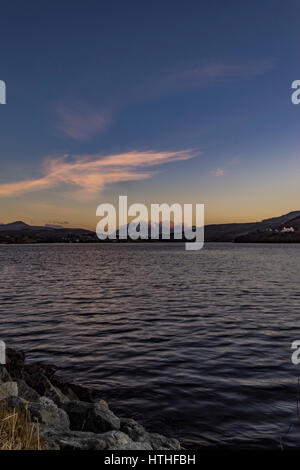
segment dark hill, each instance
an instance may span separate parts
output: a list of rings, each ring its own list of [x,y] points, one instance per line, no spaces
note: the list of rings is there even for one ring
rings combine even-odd
[[[258,238],[260,242],[264,237],[268,241],[274,238],[275,234],[271,235],[272,232],[266,232],[276,227],[293,226],[300,235],[300,211],[294,211],[282,216],[268,219],[258,222],[242,223],[214,224],[205,226],[205,242],[211,242],[256,241]],[[100,242],[95,232],[83,229],[73,228],[66,228],[46,226],[32,226],[27,224],[22,221],[17,221],[12,223],[0,225],[0,243],[61,243],[80,242],[85,243]],[[292,234],[285,234],[284,242],[293,239]]]

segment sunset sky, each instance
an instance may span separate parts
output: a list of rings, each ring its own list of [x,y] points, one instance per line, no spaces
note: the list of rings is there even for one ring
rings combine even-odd
[[[128,195],[129,202],[152,203],[164,202],[205,203],[207,223],[235,222],[258,220],[300,209],[300,107],[291,103],[291,82],[300,78],[299,29],[300,2],[296,0],[268,0],[245,2],[231,0],[191,1],[81,1],[29,1],[14,1],[1,6],[0,23],[0,77],[7,85],[7,105],[0,105],[0,223],[21,220],[31,224],[58,224],[96,229],[96,207],[103,202],[116,203],[120,194]]]

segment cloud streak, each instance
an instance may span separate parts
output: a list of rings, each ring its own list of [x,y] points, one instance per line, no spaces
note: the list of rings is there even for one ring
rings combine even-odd
[[[68,107],[66,106],[58,106],[58,112],[59,122],[58,127],[64,134],[73,139],[79,141],[87,140],[95,135],[103,133],[112,123],[112,118],[111,113],[104,111],[94,110],[85,106]]]
[[[73,159],[68,155],[53,159],[46,160],[42,169],[43,175],[41,178],[8,183],[0,185],[0,197],[12,197],[31,192],[44,190],[60,186],[70,186],[80,190],[80,194],[84,197],[92,197],[107,185],[113,183],[143,180],[152,177],[156,171],[151,168],[170,162],[187,160],[196,156],[196,152],[189,150],[182,151],[165,151],[161,152],[149,151],[133,151],[125,153],[103,156],[98,154],[94,155],[81,155]]]
[[[188,90],[204,88],[205,87],[247,79],[264,75],[275,67],[274,61],[270,59],[234,60],[216,60],[206,61],[199,63],[192,64],[188,67],[183,68],[179,68],[170,73],[166,73],[157,78],[152,77],[151,81],[146,81],[137,91],[140,99],[153,97],[165,94],[181,92]]]

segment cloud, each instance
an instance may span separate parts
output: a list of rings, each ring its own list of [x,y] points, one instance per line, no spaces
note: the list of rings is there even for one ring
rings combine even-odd
[[[94,110],[83,105],[70,107],[64,106],[59,106],[57,110],[58,111],[59,121],[58,127],[63,133],[77,141],[83,141],[103,132],[111,125],[112,119],[111,113],[104,111]]]
[[[58,115],[58,122],[57,126],[60,131],[67,136],[77,141],[84,141],[89,139],[104,132],[112,125],[114,116],[117,112],[133,103],[151,99],[155,99],[160,96],[171,93],[178,93],[187,90],[196,89],[233,81],[239,79],[245,79],[257,76],[263,75],[274,68],[274,61],[269,59],[235,60],[214,59],[214,60],[195,63],[182,67],[178,67],[172,71],[165,71],[158,74],[153,74],[138,85],[136,84],[128,89],[124,99],[124,94],[120,95],[116,94],[111,99],[110,107],[106,109],[96,109],[85,104],[77,103],[70,105],[58,105],[56,110]]]
[[[210,173],[217,177],[219,177],[224,176],[225,172],[225,169],[221,168],[216,168],[218,169],[211,170],[211,172]]]
[[[191,89],[196,89],[221,83],[225,83],[240,79],[245,79],[263,75],[267,72],[273,69],[275,65],[273,60],[269,59],[235,60],[217,60],[203,61],[184,68],[179,68],[170,73],[161,74],[161,76],[156,78],[152,76],[151,80],[147,81],[137,89],[140,99],[153,97],[161,94],[178,92]]]
[[[173,79],[186,84],[208,84],[210,81],[214,83],[220,81],[237,78],[247,78],[262,75],[266,72],[274,68],[274,64],[273,61],[267,60],[242,60],[238,61],[220,61],[199,65],[174,74],[169,77],[169,79]]]
[[[71,186],[80,190],[80,196],[85,197],[91,197],[104,188],[107,184],[129,181],[135,181],[147,179],[154,175],[155,171],[149,168],[171,162],[188,160],[196,155],[195,151],[187,150],[182,151],[165,151],[161,152],[149,151],[133,151],[125,153],[103,156],[98,154],[94,155],[80,155],[73,159],[68,155],[57,158],[46,160],[42,169],[44,176],[34,180],[29,180],[0,184],[0,197],[9,197],[31,192],[44,190],[63,185]],[[73,195],[78,199],[78,194]]]
[[[47,225],[67,225],[70,223],[67,221],[57,221],[56,220],[52,221],[47,222],[46,226]]]

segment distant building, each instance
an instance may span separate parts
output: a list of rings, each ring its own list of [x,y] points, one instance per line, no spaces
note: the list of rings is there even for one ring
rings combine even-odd
[[[295,229],[292,227],[285,227],[280,231],[283,233],[291,233],[295,232]]]

